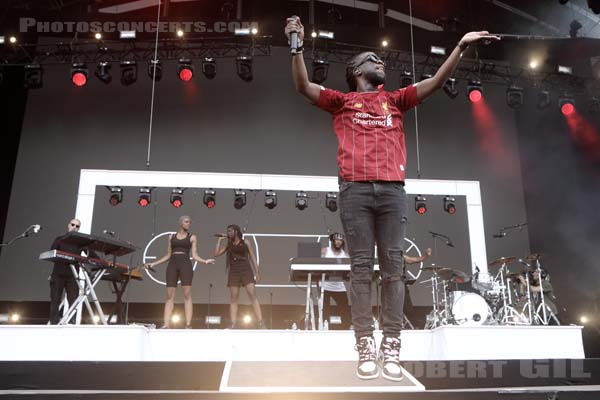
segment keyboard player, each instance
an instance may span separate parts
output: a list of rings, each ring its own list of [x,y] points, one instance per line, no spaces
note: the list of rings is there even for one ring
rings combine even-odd
[[[329,319],[332,309],[331,300],[334,301],[342,321],[341,329],[349,329],[351,321],[350,312],[350,308],[347,295],[347,291],[344,282],[326,281],[323,286],[324,290],[323,305],[323,312],[325,320]],[[345,240],[343,234],[336,232],[329,236],[329,245],[322,248],[321,256],[327,258],[350,258],[345,249]]]
[[[79,288],[72,271],[67,261],[55,261],[52,273],[50,277],[50,323],[54,325],[59,323],[61,317],[59,314],[59,307],[65,290],[69,305],[73,304],[79,295]],[[60,250],[76,254],[80,254],[84,249],[73,244],[60,242],[64,238],[64,234],[55,238],[50,250]],[[67,224],[67,233],[72,232],[78,232],[81,225],[81,221],[73,217]],[[97,257],[93,252],[90,256]]]

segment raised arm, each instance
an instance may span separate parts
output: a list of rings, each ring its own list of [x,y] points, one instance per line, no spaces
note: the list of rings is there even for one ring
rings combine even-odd
[[[154,262],[144,264],[146,268],[155,266],[165,262],[169,260],[171,256],[172,252],[171,245],[171,241],[169,238],[168,243],[167,254],[156,261]]]
[[[192,257],[195,261],[206,264],[214,264],[215,260],[213,259],[204,259],[199,256],[197,252],[197,240],[196,235],[192,235],[190,239],[192,246]]]
[[[432,252],[431,248],[427,248],[425,252],[422,256],[417,257],[413,257],[405,255],[404,256],[404,261],[406,265],[422,262],[426,260],[431,256]]]
[[[440,89],[451,76],[460,61],[461,54],[469,45],[483,41],[485,42],[495,40],[500,40],[499,36],[490,35],[488,31],[481,31],[477,32],[470,32],[464,35],[447,59],[439,68],[434,76],[419,82],[416,84],[417,92],[417,97],[421,102],[431,95],[437,90]]]
[[[320,93],[321,87],[318,85],[309,81],[307,71],[302,52],[301,51],[292,57],[292,76],[295,87],[295,89],[313,104],[317,103]],[[299,18],[288,18],[286,27],[285,28],[285,33],[289,40],[291,32],[298,32],[298,42],[301,43],[304,37],[304,28]]]
[[[214,252],[214,256],[215,258],[220,256],[224,254],[225,253],[227,249],[227,245],[221,247],[221,244],[224,238],[225,237],[220,236],[217,241]]]

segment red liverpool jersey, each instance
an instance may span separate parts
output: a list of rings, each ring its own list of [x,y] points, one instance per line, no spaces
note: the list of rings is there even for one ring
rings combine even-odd
[[[367,181],[371,180],[404,181],[407,161],[403,120],[404,113],[419,104],[416,87],[412,86],[391,92],[386,91],[370,92],[356,92],[344,93],[329,89],[322,89],[316,106],[332,114],[335,133],[338,139],[338,154],[337,159],[340,176],[346,181]]]

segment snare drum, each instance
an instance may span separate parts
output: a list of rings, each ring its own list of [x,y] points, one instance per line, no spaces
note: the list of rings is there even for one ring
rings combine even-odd
[[[451,313],[455,323],[458,325],[467,326],[480,326],[485,324],[491,314],[491,311],[487,303],[483,297],[475,293],[465,292],[454,292],[451,302]]]

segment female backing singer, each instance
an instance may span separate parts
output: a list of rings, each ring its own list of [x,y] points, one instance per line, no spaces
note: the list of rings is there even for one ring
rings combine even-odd
[[[197,249],[197,240],[196,235],[190,233],[191,219],[189,216],[183,216],[179,218],[179,228],[177,232],[171,236],[168,242],[167,254],[161,258],[154,262],[146,264],[146,268],[153,267],[163,263],[169,261],[166,272],[167,297],[164,312],[164,323],[163,328],[169,328],[174,305],[175,292],[179,279],[183,290],[184,300],[184,309],[186,322],[185,329],[191,329],[192,318],[193,314],[193,306],[191,294],[191,287],[194,273],[192,264],[190,258],[190,250],[191,256],[195,261],[206,264],[214,264],[215,259],[204,259],[198,256]]]
[[[227,252],[228,281],[227,285],[230,291],[230,308],[231,328],[236,328],[239,296],[240,287],[244,287],[252,304],[253,309],[258,322],[259,329],[265,329],[266,327],[263,320],[260,305],[256,296],[255,282],[260,279],[257,262],[252,248],[248,240],[244,240],[240,227],[236,225],[229,225],[227,228],[227,235],[220,234],[215,248],[214,256],[218,257]],[[222,247],[221,244],[224,238],[228,238],[227,245]]]

